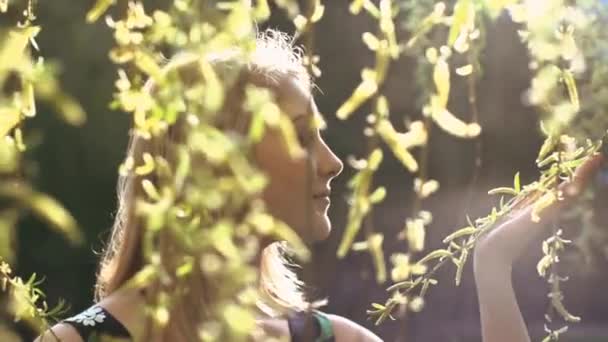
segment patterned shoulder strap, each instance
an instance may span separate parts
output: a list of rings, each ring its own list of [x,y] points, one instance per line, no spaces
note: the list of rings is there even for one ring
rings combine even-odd
[[[64,320],[63,323],[69,324],[75,328],[84,341],[99,341],[101,336],[106,336],[128,340],[132,339],[127,329],[123,325],[101,306],[95,305],[77,315]]]

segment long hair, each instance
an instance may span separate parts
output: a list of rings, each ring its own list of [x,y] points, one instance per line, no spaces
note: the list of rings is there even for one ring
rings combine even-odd
[[[244,93],[243,86],[252,81],[272,89],[280,79],[286,76],[295,78],[309,87],[311,83],[307,72],[302,63],[302,54],[288,35],[270,30],[258,34],[255,51],[247,59],[237,50],[207,58],[216,70],[225,69],[247,60],[239,77],[226,92],[226,100],[221,111],[223,126],[242,128],[244,121],[240,103]],[[143,178],[132,172],[119,174],[117,189],[117,210],[110,237],[104,250],[97,275],[95,290],[95,297],[98,301],[117,290],[142,269],[146,259],[143,254],[144,223],[140,215],[136,215],[136,200],[143,192],[141,184]],[[302,285],[285,256],[285,246],[280,242],[274,242],[262,252],[259,277],[261,293],[266,300],[264,304],[269,312],[280,313],[305,310],[310,307],[302,289]],[[205,296],[209,296],[208,288],[215,285],[206,282],[201,278],[191,277],[193,284],[189,284],[193,291],[199,291],[191,297],[197,300],[198,304],[186,300],[171,304],[170,320],[167,329],[174,333],[165,334],[165,338],[178,338],[182,340],[191,340],[187,336],[197,333],[184,330],[196,328],[188,324],[190,317],[200,317],[200,311],[205,309]],[[159,137],[143,138],[132,130],[125,157],[136,165],[141,165],[144,154],[158,155],[171,162],[171,146],[183,142],[184,134],[179,121]],[[187,79],[195,77],[193,61],[199,57],[186,54],[182,54],[170,61],[165,70],[177,71],[179,75]],[[172,247],[168,241],[160,246],[162,258],[170,258]],[[149,84],[149,91],[154,92],[154,84]],[[157,181],[152,177],[147,176],[153,183]],[[223,72],[217,72],[221,77]]]

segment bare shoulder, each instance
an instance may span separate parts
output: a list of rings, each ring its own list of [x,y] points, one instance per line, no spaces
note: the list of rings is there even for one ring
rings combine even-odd
[[[68,324],[64,323],[58,323],[50,329],[45,332],[37,338],[34,342],[83,342],[82,338],[74,328]]]
[[[369,330],[362,326],[344,317],[330,314],[325,315],[330,319],[335,336],[336,342],[356,341],[361,342],[378,342],[382,341],[379,337]]]

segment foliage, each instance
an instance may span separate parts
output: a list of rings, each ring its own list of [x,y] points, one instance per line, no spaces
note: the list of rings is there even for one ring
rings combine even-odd
[[[348,184],[351,193],[347,225],[336,255],[343,258],[351,251],[369,251],[379,284],[391,277],[390,296],[384,304],[374,303],[368,313],[380,323],[397,311],[422,311],[427,290],[438,283],[435,274],[445,264],[455,265],[455,284],[460,285],[464,267],[479,238],[523,206],[533,202],[532,219],[537,221],[545,208],[559,199],[557,183],[572,176],[573,170],[601,147],[598,139],[606,134],[606,35],[600,23],[606,15],[605,6],[596,1],[530,0],[457,0],[449,2],[398,0],[352,0],[349,9],[352,15],[367,15],[378,23],[376,31],[363,33],[362,41],[375,57],[374,64],[361,70],[361,80],[335,114],[341,121],[354,117],[367,102],[373,108],[363,132],[368,148],[362,159],[350,157],[350,165],[357,171]],[[266,0],[250,1],[175,0],[165,9],[146,10],[142,1],[98,0],[86,17],[90,23],[104,17],[116,40],[109,56],[117,68],[113,108],[131,113],[135,135],[147,141],[159,140],[173,124],[186,121],[187,133],[183,142],[171,147],[176,160],[170,163],[163,155],[144,154],[142,162],[127,158],[118,172],[141,176],[144,195],[137,201],[137,212],[144,221],[145,266],[128,286],[143,286],[157,281],[171,286],[157,288],[149,303],[150,332],[168,325],[171,306],[196,277],[221,286],[210,287],[205,316],[192,317],[196,338],[207,341],[248,339],[252,333],[261,338],[265,335],[255,324],[257,306],[262,299],[257,287],[258,275],[251,262],[259,253],[260,240],[268,236],[288,242],[302,262],[307,260],[309,251],[289,227],[268,214],[258,198],[268,180],[248,159],[252,147],[263,135],[266,127],[277,127],[288,142],[291,153],[301,153],[290,122],[264,90],[249,86],[245,102],[254,117],[245,138],[239,140],[215,127],[216,114],[223,106],[239,67],[230,75],[219,75],[207,57],[239,49],[247,59],[255,44],[255,26],[270,18],[272,8]],[[470,186],[475,186],[482,150],[476,87],[483,68],[478,57],[484,47],[487,27],[506,12],[520,27],[519,36],[529,51],[532,80],[524,99],[538,110],[541,129],[547,138],[538,153],[539,180],[523,186],[517,173],[512,186],[489,191],[501,195],[500,202],[488,215],[471,221],[442,240],[446,247],[418,256],[425,250],[426,229],[433,221],[432,213],[424,209],[424,201],[439,190],[440,184],[428,176],[429,143],[434,126],[457,138],[476,139],[477,162]],[[40,28],[34,25],[34,0],[29,0],[20,24],[2,32],[0,48],[0,83],[5,91],[0,94],[0,133],[5,137],[0,144],[0,195],[12,204],[0,212],[0,257],[13,263],[11,244],[15,225],[25,208],[40,216],[72,243],[81,240],[73,218],[52,199],[34,190],[21,175],[22,154],[25,149],[23,127],[26,119],[36,114],[35,95],[59,109],[67,123],[83,123],[84,112],[70,97],[61,92],[52,67],[31,51]],[[393,267],[387,268],[383,246],[386,237],[374,227],[373,208],[384,201],[388,189],[374,186],[374,177],[384,160],[383,147],[408,171],[415,174],[412,209],[398,238],[407,241],[407,248],[389,257]],[[566,310],[560,288],[559,255],[570,242],[562,237],[558,220],[552,235],[543,244],[544,257],[538,262],[538,273],[550,282],[550,310],[547,315],[547,341],[557,340],[568,327],[551,328],[556,311],[566,323],[581,320]],[[48,309],[35,276],[26,281],[12,275],[9,265],[1,261],[0,277],[9,294],[11,313],[18,318],[37,320],[44,328],[63,308]],[[421,117],[392,112],[384,87],[391,65],[404,55],[416,57]],[[323,18],[324,8],[320,0],[309,0],[303,12],[295,0],[277,0],[273,3],[287,14],[306,48],[305,62],[311,75],[319,77],[318,56],[314,54],[314,24]],[[456,77],[464,78],[468,94],[469,114],[467,119],[449,106]],[[201,79],[187,82],[172,66],[194,64]],[[171,264],[165,262],[163,247],[168,240],[172,244]],[[593,236],[593,227],[587,223],[580,236]],[[393,125],[396,120],[408,122],[404,133]],[[0,1],[0,11],[5,12],[13,2]],[[173,58],[166,67],[166,58],[180,52],[183,59]],[[403,42],[399,38],[402,29],[411,35]],[[154,82],[155,92],[150,92],[146,82]],[[356,241],[363,230],[363,241]]]
[[[423,48],[427,60],[434,65],[432,77],[420,77],[422,87],[428,90],[430,78],[434,81],[436,93],[430,92],[430,104],[424,107],[424,114],[433,118],[438,126],[462,137],[478,135],[475,83],[471,73],[480,70],[475,51],[471,53],[471,47],[483,34],[485,21],[482,17],[496,18],[506,9],[514,22],[521,24],[519,36],[530,52],[530,68],[534,76],[526,97],[529,103],[537,107],[541,113],[541,127],[547,138],[540,150],[537,163],[542,173],[539,181],[522,187],[517,174],[513,188],[500,188],[492,190],[489,194],[506,194],[514,197],[505,204],[501,197],[499,208],[494,208],[487,217],[477,219],[445,238],[446,248],[430,252],[415,264],[409,256],[399,254],[400,265],[396,265],[395,272],[404,276],[387,290],[392,294],[384,305],[376,304],[368,311],[379,323],[391,315],[392,311],[401,304],[407,303],[411,296],[422,299],[430,286],[437,283],[433,276],[439,268],[449,262],[456,267],[456,286],[460,283],[463,267],[478,238],[494,227],[498,226],[504,216],[520,208],[523,203],[533,203],[532,220],[537,221],[543,210],[558,198],[556,187],[560,180],[571,176],[575,167],[599,149],[599,143],[589,140],[580,147],[564,133],[597,139],[605,134],[606,126],[599,124],[603,119],[588,121],[577,116],[583,107],[588,108],[585,112],[586,117],[603,116],[602,99],[597,94],[602,67],[589,69],[588,63],[602,64],[597,51],[602,44],[598,44],[600,20],[603,6],[596,2],[586,1],[575,5],[561,1],[480,1],[458,0],[449,11],[446,3],[409,2],[405,1],[401,6],[410,12],[404,21],[412,36],[403,49],[417,51],[419,56]],[[468,77],[469,101],[474,120],[471,125],[454,120],[446,108],[450,89],[448,60],[455,54],[464,54],[468,64],[455,68],[455,74]],[[551,287],[551,313],[554,308],[567,322],[575,322],[580,320],[567,312],[562,303],[563,296],[559,288],[560,277],[555,266],[558,261],[557,252],[563,249],[568,242],[559,236],[560,229],[544,243],[545,256],[539,264],[539,274],[547,276]],[[556,340],[565,329],[553,330],[547,327],[548,340]],[[571,146],[567,151],[558,150],[561,145]],[[438,49],[432,45],[445,38]],[[427,16],[420,15],[426,9]],[[423,72],[430,68],[420,67]],[[424,44],[431,47],[416,47]]]
[[[0,197],[4,203],[0,215],[0,291],[6,298],[2,303],[1,317],[7,314],[17,321],[23,320],[36,331],[43,331],[62,314],[67,310],[63,301],[53,308],[49,307],[39,286],[42,281],[34,273],[27,281],[13,274],[9,263],[15,263],[14,247],[17,223],[22,216],[29,212],[37,216],[72,244],[82,243],[81,234],[73,217],[54,199],[33,189],[25,176],[23,155],[27,148],[24,134],[26,121],[36,115],[36,96],[53,106],[62,114],[62,119],[69,124],[78,125],[83,123],[85,118],[83,110],[72,98],[61,91],[53,68],[46,63],[42,57],[35,57],[36,44],[35,39],[41,28],[34,24],[36,19],[34,1],[28,1],[25,5],[22,16],[15,26],[3,28],[0,34],[0,83],[2,87],[0,94],[0,185]],[[14,338],[8,327],[3,324],[0,328],[3,338]],[[0,3],[0,13],[9,12],[9,3],[5,1]],[[12,8],[22,4],[11,4]]]

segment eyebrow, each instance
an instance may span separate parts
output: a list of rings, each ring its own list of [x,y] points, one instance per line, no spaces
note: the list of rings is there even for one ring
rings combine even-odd
[[[320,114],[316,114],[320,117],[316,120],[319,120],[321,124],[319,125],[317,125],[319,130],[322,131],[326,130],[327,126],[326,122],[322,115],[319,113]],[[301,119],[306,118],[310,115],[302,113],[301,113],[300,114],[296,114],[292,119],[293,122],[295,123],[299,121],[301,121]]]
[[[294,117],[292,118],[292,122],[293,120],[294,122],[300,120],[300,119],[308,117],[308,114],[306,113],[301,113],[294,115]]]

